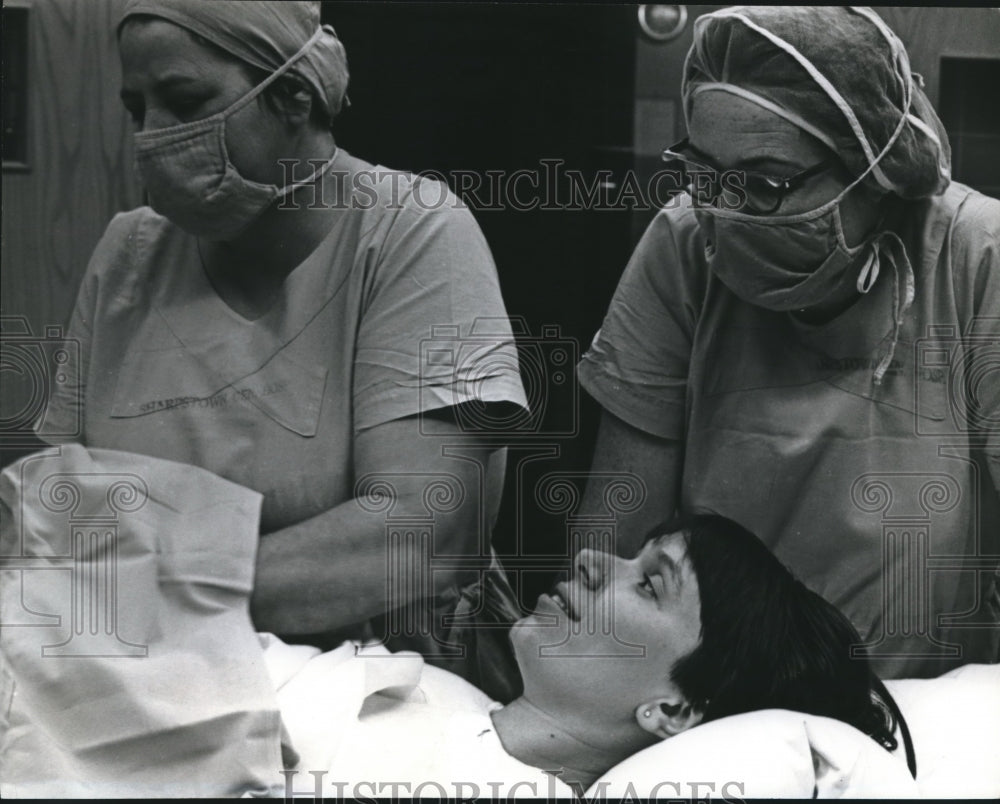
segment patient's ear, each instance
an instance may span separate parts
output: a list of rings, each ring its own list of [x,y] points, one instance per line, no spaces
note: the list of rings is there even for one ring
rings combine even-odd
[[[661,739],[674,736],[701,723],[704,713],[701,709],[680,696],[673,698],[656,698],[648,701],[636,709],[635,717],[640,727]]]

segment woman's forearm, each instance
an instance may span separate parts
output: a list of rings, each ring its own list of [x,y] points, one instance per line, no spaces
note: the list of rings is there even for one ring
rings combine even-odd
[[[315,633],[347,627],[419,599],[436,595],[456,582],[474,579],[474,573],[454,570],[455,557],[476,556],[488,545],[504,478],[505,450],[480,450],[477,460],[443,459],[431,472],[394,474],[386,483],[390,485],[391,509],[383,486],[381,495],[374,487],[371,494],[347,501],[312,518],[261,537],[250,611],[256,628],[282,634]]]
[[[421,597],[422,589],[431,594],[452,582],[452,574],[438,569],[431,573],[432,554],[468,553],[478,540],[463,538],[462,530],[475,537],[475,517],[468,517],[469,521],[450,521],[433,529],[433,545],[422,545],[418,539],[394,539],[390,545],[385,513],[367,509],[355,498],[304,522],[261,537],[251,611],[256,628],[286,634],[329,631],[355,624]],[[405,510],[420,507],[420,501],[401,497],[396,504]]]

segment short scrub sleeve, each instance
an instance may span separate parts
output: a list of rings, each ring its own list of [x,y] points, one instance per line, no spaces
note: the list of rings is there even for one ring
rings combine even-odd
[[[426,180],[418,180],[434,207],[417,204],[412,194],[394,216],[372,258],[374,262],[362,312],[356,347],[354,389],[355,430],[359,431],[399,418],[471,402],[508,403],[527,408],[518,366],[517,351],[490,250],[471,213],[440,184],[436,200]]]
[[[704,244],[689,206],[661,211],[646,230],[626,267],[602,325],[580,363],[578,373],[582,387],[607,411],[630,425],[652,435],[677,440],[684,438],[687,382],[694,332],[704,297],[709,272],[704,256]]]

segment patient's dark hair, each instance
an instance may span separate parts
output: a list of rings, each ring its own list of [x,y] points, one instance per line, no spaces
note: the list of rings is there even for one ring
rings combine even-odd
[[[684,532],[688,555],[698,580],[701,605],[701,642],[696,649],[675,663],[671,677],[686,697],[704,711],[703,722],[754,710],[780,708],[833,718],[854,726],[891,751],[897,747],[894,731],[898,719],[907,745],[908,762],[911,751],[906,726],[895,703],[863,655],[852,655],[852,647],[861,644],[861,637],[847,618],[834,606],[796,580],[790,572],[755,535],[732,520],[716,515],[687,515],[663,524],[652,531],[650,539],[666,533]]]

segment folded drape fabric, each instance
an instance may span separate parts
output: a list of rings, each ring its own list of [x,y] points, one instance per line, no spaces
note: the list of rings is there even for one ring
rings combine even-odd
[[[133,454],[68,445],[23,458],[0,474],[0,498],[4,506],[0,544],[0,726],[0,796],[17,797],[217,796],[282,792],[281,723],[277,702],[248,609],[258,538],[259,494],[194,467]]]

